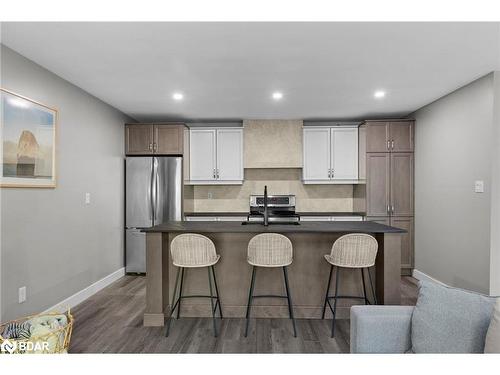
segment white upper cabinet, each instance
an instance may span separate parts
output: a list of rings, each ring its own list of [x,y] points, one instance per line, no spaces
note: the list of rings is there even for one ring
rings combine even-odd
[[[216,174],[216,130],[196,129],[190,129],[190,180],[195,181],[204,181],[215,180]]]
[[[331,128],[331,178],[334,180],[358,180],[358,128],[342,128]]]
[[[242,129],[217,129],[217,168],[218,180],[225,181],[234,181],[243,180],[243,148]]]
[[[304,163],[303,172],[303,180],[328,180],[330,177],[330,128],[309,128],[303,130],[303,147],[304,151],[303,159]]]
[[[241,128],[221,128],[219,129],[190,129],[190,177],[188,183],[193,184],[241,184],[243,180],[243,140]]]
[[[306,184],[350,184],[357,183],[358,177],[358,130],[357,126],[336,126],[334,127],[304,127],[303,132],[303,157],[304,161],[303,172],[303,182]]]

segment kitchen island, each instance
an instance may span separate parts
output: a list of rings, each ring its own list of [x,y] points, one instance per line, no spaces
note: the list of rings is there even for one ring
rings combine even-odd
[[[170,259],[170,243],[175,236],[184,233],[197,233],[205,235],[213,241],[221,258],[215,267],[224,317],[245,317],[252,267],[246,262],[248,241],[255,235],[261,233],[280,233],[290,238],[293,245],[293,263],[289,267],[290,290],[293,299],[295,316],[299,318],[320,318],[324,300],[330,267],[322,255],[330,253],[333,242],[344,233],[368,233],[375,237],[379,246],[374,269],[370,270],[375,278],[375,291],[379,304],[400,304],[401,234],[406,232],[400,229],[368,221],[336,222],[303,222],[298,225],[273,224],[266,227],[259,224],[242,225],[238,222],[201,222],[173,221],[144,230],[146,234],[146,306],[144,316],[144,326],[163,326],[169,311],[169,306],[175,280],[175,268]],[[258,268],[255,289],[256,293],[283,294],[282,270]],[[254,301],[252,308],[252,317],[288,317],[288,309],[284,300],[263,298]],[[188,269],[182,295],[197,294],[207,294],[208,287],[207,269]],[[339,294],[363,295],[360,271],[343,269],[340,274]],[[181,317],[211,317],[210,304],[207,299],[187,299],[182,302]],[[337,318],[346,318],[349,314],[349,307],[357,300],[339,300]],[[368,298],[373,298],[368,287]]]

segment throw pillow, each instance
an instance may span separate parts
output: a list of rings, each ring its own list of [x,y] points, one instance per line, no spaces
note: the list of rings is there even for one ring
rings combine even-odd
[[[412,317],[411,336],[413,353],[483,353],[486,335],[490,322],[495,302],[495,299],[484,295],[455,288],[448,287],[429,281],[420,281],[419,294]]]

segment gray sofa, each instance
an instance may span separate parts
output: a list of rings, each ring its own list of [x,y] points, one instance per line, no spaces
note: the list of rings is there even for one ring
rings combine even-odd
[[[411,349],[411,320],[414,306],[372,306],[356,305],[351,308],[350,317],[350,347],[351,353],[405,353]]]
[[[419,294],[416,306],[374,306],[356,305],[351,308],[350,343],[351,353],[483,353],[486,334],[491,319],[496,298],[455,288],[448,287],[432,282],[424,281],[419,283]]]

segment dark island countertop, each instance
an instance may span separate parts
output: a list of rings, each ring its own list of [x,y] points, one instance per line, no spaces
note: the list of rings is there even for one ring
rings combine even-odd
[[[401,229],[369,221],[306,222],[301,222],[300,225],[272,224],[266,227],[259,223],[255,223],[244,225],[239,222],[203,222],[181,221],[171,221],[149,228],[142,230],[145,232],[162,232],[181,233],[185,232],[202,233],[406,233],[406,231]]]
[[[220,216],[236,217],[241,216],[247,216],[249,212],[185,212],[185,216],[205,217]],[[301,216],[366,216],[366,212],[296,212]]]

